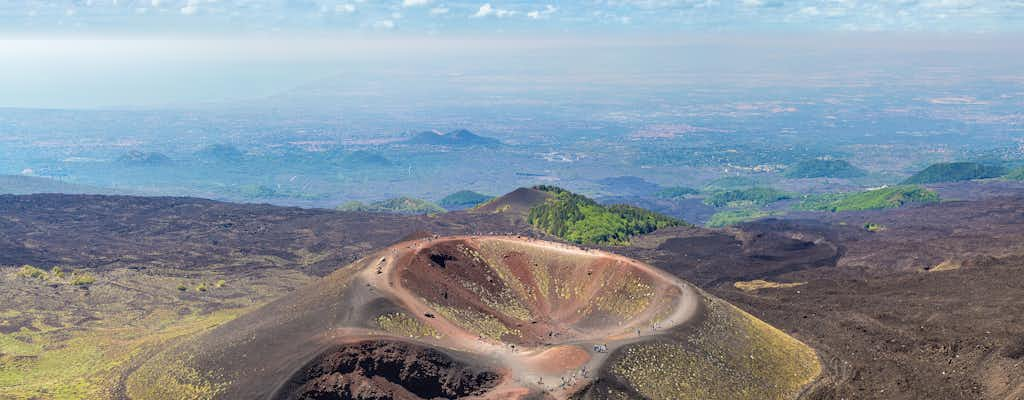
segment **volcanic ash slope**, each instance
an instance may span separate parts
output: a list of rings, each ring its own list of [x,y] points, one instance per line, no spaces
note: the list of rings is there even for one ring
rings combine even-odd
[[[404,242],[380,251],[339,270],[315,284],[199,336],[184,341],[152,357],[124,379],[125,396],[141,399],[214,398],[235,399],[422,399],[449,398],[510,399],[792,399],[821,373],[815,352],[794,338],[658,269],[621,256],[554,243],[510,237],[451,237]]]

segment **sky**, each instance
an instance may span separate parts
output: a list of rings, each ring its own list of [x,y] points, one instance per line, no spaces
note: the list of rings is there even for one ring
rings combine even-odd
[[[311,33],[337,33],[379,35],[387,32],[423,35],[510,34],[527,32],[610,33],[633,32],[662,33],[666,32],[837,31],[958,32],[1019,32],[1024,30],[1024,0],[824,0],[576,0],[572,1],[466,0],[169,0],[4,0],[0,6],[0,31],[8,35],[67,34],[144,34],[292,32]]]
[[[573,83],[584,86],[600,77],[624,84],[660,80],[669,74],[711,83],[727,75],[746,81],[798,81],[808,74],[860,77],[867,68],[902,69],[960,63],[959,71],[979,71],[994,66],[1018,80],[1024,52],[1024,0],[823,0],[584,0],[580,1],[420,0],[2,0],[0,8],[0,107],[31,108],[82,108],[190,106],[263,98],[326,80],[359,83],[374,81],[397,82],[409,88],[440,76],[473,76],[478,82],[514,88],[517,81]]]

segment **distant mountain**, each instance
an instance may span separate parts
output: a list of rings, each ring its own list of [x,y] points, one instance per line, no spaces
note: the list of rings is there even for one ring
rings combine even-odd
[[[358,150],[341,155],[340,160],[342,163],[348,166],[370,166],[385,167],[393,165],[393,162],[389,159],[377,153],[363,150]]]
[[[134,150],[132,150],[118,158],[118,162],[129,165],[140,166],[153,166],[170,164],[171,160],[169,157],[161,153],[155,152],[145,152]]]
[[[0,175],[0,194],[15,194],[19,195],[24,194],[49,193],[78,194],[113,194],[114,190],[64,182],[55,179],[40,177],[17,175]]]
[[[452,210],[470,208],[491,200],[494,197],[467,190],[463,190],[451,194],[441,199],[438,204],[447,209]]]
[[[232,162],[241,160],[244,156],[244,153],[236,147],[228,144],[215,144],[206,147],[196,153],[197,157],[204,160],[209,161]]]
[[[433,131],[420,132],[402,143],[411,144],[456,147],[496,147],[501,145],[500,141],[493,138],[477,135],[465,129],[460,129],[444,134]]]
[[[814,159],[799,162],[786,169],[784,175],[788,178],[851,178],[860,177],[866,175],[865,171],[854,166],[845,160],[834,160]]]
[[[945,182],[952,182],[999,177],[1007,173],[1006,169],[1002,166],[985,164],[973,162],[951,162],[949,163],[940,163],[934,164],[915,174],[903,182],[903,184],[923,184]]]

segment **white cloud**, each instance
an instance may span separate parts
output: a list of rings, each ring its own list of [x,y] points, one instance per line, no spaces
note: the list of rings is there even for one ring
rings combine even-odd
[[[747,7],[759,7],[763,5],[763,1],[761,0],[742,0],[742,4]]]
[[[186,15],[191,15],[195,14],[198,10],[198,6],[199,0],[189,0],[185,6],[180,9],[181,14]]]
[[[446,14],[450,11],[449,8],[445,7],[435,7],[431,9],[430,8],[429,14],[432,15],[441,15]]]
[[[151,3],[152,7],[156,8],[160,7],[161,4],[161,0],[152,0]]]
[[[546,18],[557,11],[558,9],[551,5],[546,5],[544,10],[536,10],[528,12],[527,16],[532,19],[541,19]]]
[[[516,12],[504,9],[501,9],[492,7],[490,3],[486,3],[480,7],[476,13],[470,17],[478,18],[492,16],[502,18],[516,14]]]
[[[424,6],[432,2],[430,1],[432,0],[403,0],[402,3],[402,7],[413,7]]]
[[[817,7],[813,6],[809,6],[800,9],[799,13],[803,15],[812,16],[816,16],[820,14],[821,13],[819,9]]]
[[[339,4],[334,7],[335,13],[340,14],[350,14],[356,11],[356,6],[352,4],[348,3]]]
[[[373,23],[372,26],[375,29],[388,30],[392,29],[396,26],[395,25],[394,21],[390,20],[380,20]]]

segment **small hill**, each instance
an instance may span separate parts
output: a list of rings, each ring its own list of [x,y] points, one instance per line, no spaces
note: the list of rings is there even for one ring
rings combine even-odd
[[[122,164],[134,166],[158,166],[170,164],[173,161],[167,156],[158,152],[145,152],[133,150],[119,157],[117,161]]]
[[[973,162],[952,162],[950,163],[940,163],[934,164],[915,174],[903,182],[903,184],[921,184],[964,181],[978,179],[995,178],[1008,173],[1004,167]]]
[[[114,190],[64,182],[52,178],[16,175],[0,175],[0,194],[14,194],[18,195],[25,194],[48,193],[79,194],[113,194]]]
[[[525,217],[529,214],[530,209],[542,203],[552,196],[550,193],[533,188],[519,188],[514,191],[481,204],[474,208],[472,212],[485,213],[500,213]]]
[[[763,187],[755,187],[751,188],[714,191],[704,199],[705,204],[717,207],[734,207],[754,205],[763,206],[773,202],[792,198],[791,194],[773,188]]]
[[[433,203],[424,200],[407,197],[399,197],[390,199],[378,201],[367,204],[357,201],[348,202],[336,208],[340,211],[354,211],[384,213],[411,214],[429,214],[442,213],[447,210]]]
[[[530,209],[528,220],[530,224],[549,234],[580,244],[627,244],[631,236],[649,233],[661,228],[682,225],[682,221],[647,210],[627,205],[616,205],[604,206],[589,198],[552,186],[540,186],[534,188],[553,194],[545,202]]]
[[[195,153],[198,158],[205,161],[220,162],[235,162],[244,158],[244,153],[236,147],[228,144],[215,144],[206,147]]]
[[[1024,180],[1024,167],[1019,167],[1012,170],[1004,176],[1005,179],[1016,180]]]
[[[695,189],[687,187],[682,187],[677,186],[673,187],[669,187],[662,189],[655,193],[656,197],[664,199],[680,199],[690,195],[694,195],[699,193],[699,191]]]
[[[460,129],[444,134],[433,131],[420,132],[409,139],[404,141],[405,144],[428,145],[452,147],[496,147],[501,145],[501,142],[496,139],[477,135],[465,129]]]
[[[939,201],[939,195],[933,191],[917,185],[902,185],[860,192],[822,195],[808,198],[795,207],[801,210],[828,211],[835,212],[892,208],[896,208],[913,203],[931,203]]]
[[[471,208],[491,200],[494,197],[467,190],[463,190],[451,194],[441,199],[438,204],[443,207],[450,210],[459,209]]]
[[[784,176],[788,178],[854,178],[867,175],[865,171],[854,166],[845,160],[834,160],[814,159],[799,162],[785,170]]]

